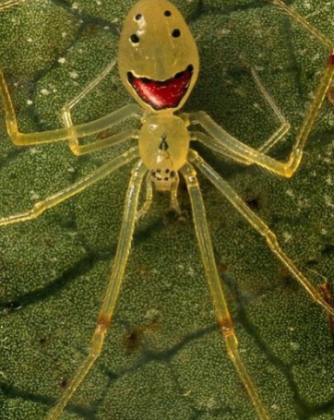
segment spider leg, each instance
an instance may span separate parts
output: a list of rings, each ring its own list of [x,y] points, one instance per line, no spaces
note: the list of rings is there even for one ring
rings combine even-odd
[[[101,167],[73,184],[54,194],[49,196],[42,201],[35,204],[31,210],[19,214],[13,215],[0,219],[0,226],[8,225],[30,220],[36,218],[46,210],[59,204],[69,198],[82,191],[94,183],[105,177],[140,155],[137,147],[134,147]]]
[[[273,146],[287,134],[291,127],[290,123],[287,122],[284,116],[278,107],[269,93],[265,88],[260,79],[255,69],[251,67],[251,73],[256,85],[264,98],[268,103],[274,112],[277,118],[281,124],[280,126],[257,150],[263,153],[267,153]]]
[[[35,0],[8,0],[1,4],[0,7],[0,13],[3,10],[8,9],[19,4],[23,3],[27,3]]]
[[[179,183],[179,178],[178,173],[176,173],[175,180],[172,185],[171,189],[171,193],[170,208],[172,210],[179,214],[181,214],[182,213],[179,205],[177,196]]]
[[[77,145],[72,144],[70,147],[73,153],[77,156],[83,155],[102,150],[108,147],[116,145],[126,141],[130,139],[138,139],[139,135],[139,130],[129,129],[122,132],[113,135],[106,138],[102,140],[99,140],[90,144],[82,145],[77,144]]]
[[[325,96],[331,84],[334,73],[334,44],[316,28],[294,10],[288,6],[281,0],[265,0],[271,2],[279,8],[281,9],[293,19],[302,26],[312,35],[317,39],[328,49],[329,57],[328,61],[317,91],[314,97],[313,102],[310,107],[296,140],[294,147],[296,156],[295,158],[295,162],[293,162],[294,156],[293,158],[294,149],[291,153],[289,160],[291,161],[290,165],[294,168],[294,172],[298,167],[302,156],[298,157],[299,149],[301,155],[306,143],[306,142],[314,124]]]
[[[15,145],[20,146],[26,146],[50,143],[72,139],[75,137],[85,137],[103,131],[120,122],[131,117],[140,118],[143,116],[144,112],[138,105],[134,104],[127,105],[107,115],[93,121],[73,126],[47,131],[32,133],[19,133],[16,115],[5,79],[3,71],[0,66],[0,95],[2,100],[5,113],[5,121],[8,134]]]
[[[224,149],[228,149],[229,155],[233,154],[237,156],[237,160],[257,164],[281,176],[288,178],[292,176],[299,166],[306,142],[313,127],[326,94],[330,86],[334,73],[334,44],[296,12],[285,4],[280,0],[265,0],[271,2],[280,8],[322,43],[328,50],[328,59],[323,73],[313,99],[299,131],[287,162],[280,162],[266,155],[260,151],[254,149],[244,144],[229,134],[211,119],[205,112],[201,111],[191,114],[188,117],[191,124],[198,123],[222,146],[221,153],[224,153]],[[270,145],[276,141],[275,137],[274,140],[270,139],[265,143],[264,150],[268,149],[268,141]],[[217,146],[212,147],[212,143],[207,143],[208,146],[218,151]]]
[[[137,222],[141,218],[145,216],[145,215],[148,211],[152,203],[153,197],[153,190],[151,177],[151,173],[149,171],[146,176],[146,198],[144,203],[140,210],[137,213]]]
[[[0,67],[0,93],[5,113],[5,121],[8,134],[15,145],[22,146],[51,143],[69,139],[70,147],[74,154],[79,155],[102,149],[131,137],[137,137],[137,131],[133,130],[127,130],[124,135],[120,134],[114,137],[110,137],[95,145],[78,146],[78,137],[83,137],[103,131],[120,122],[131,117],[142,118],[144,112],[138,105],[130,104],[105,116],[94,121],[74,126],[71,120],[70,109],[99,84],[106,76],[115,65],[115,59],[110,65],[95,78],[81,93],[62,109],[62,112],[66,127],[61,129],[34,133],[23,133],[19,132],[16,115],[5,78],[2,68]],[[17,5],[29,2],[33,0],[9,0],[0,5],[0,11],[10,8]]]
[[[206,275],[213,300],[218,324],[224,337],[229,357],[233,363],[241,381],[247,392],[257,414],[259,420],[269,420],[269,417],[261,401],[257,391],[243,363],[238,350],[238,341],[235,332],[233,323],[221,285],[221,281],[218,272],[214,257],[210,235],[207,223],[206,215],[202,197],[198,182],[196,176],[196,172],[191,164],[186,163],[181,170],[182,174],[186,181],[191,202],[194,222],[196,234]]]
[[[119,294],[124,273],[131,245],[135,225],[138,202],[143,178],[147,170],[140,160],[136,165],[133,170],[126,197],[123,217],[120,235],[111,275],[100,311],[97,320],[88,355],[77,371],[54,408],[48,414],[45,420],[54,420],[58,419],[68,402],[87,374],[100,354],[103,346],[105,336],[110,325],[111,321]]]
[[[19,132],[16,115],[5,78],[2,68],[0,67],[0,96],[2,100],[5,116],[5,121],[8,134],[15,145],[21,146],[25,146],[63,141],[69,139],[71,150],[76,154],[83,154],[98,150],[121,141],[125,138],[136,137],[138,133],[134,130],[129,130],[125,132],[124,137],[120,133],[120,137],[110,138],[104,140],[96,146],[92,145],[82,146],[76,146],[78,137],[83,137],[98,133],[126,119],[134,117],[139,119],[143,117],[144,112],[137,104],[130,104],[107,115],[94,121],[74,126],[71,124],[70,109],[93,89],[108,73],[113,67],[116,61],[114,61],[98,76],[71,102],[65,107],[62,111],[67,127],[48,131],[33,133],[23,133]],[[6,0],[0,7],[0,11],[10,8],[17,5],[27,3],[34,0]]]
[[[306,291],[313,300],[322,307],[331,315],[334,315],[334,310],[323,298],[321,294],[299,270],[287,255],[282,250],[279,245],[275,235],[269,228],[262,219],[253,212],[229,185],[226,181],[221,178],[195,151],[190,150],[188,158],[209,180],[230,202],[246,219],[265,239],[270,249],[284,265],[298,282]]]
[[[277,130],[256,150],[263,153],[268,152],[273,146],[287,134],[291,127],[274,101],[263,85],[257,73],[254,68],[251,68],[251,73],[255,83],[264,98],[273,110],[277,118],[281,124]],[[190,132],[191,140],[197,140],[205,145],[229,158],[246,165],[252,164],[253,162],[237,154],[223,145],[222,143],[207,135],[201,132]],[[187,118],[186,114],[183,118]]]
[[[221,143],[217,141],[212,137],[206,134],[199,131],[190,132],[190,137],[191,141],[198,141],[213,150],[237,162],[242,164],[249,165],[250,163],[249,159],[243,157],[231,150]]]
[[[70,138],[69,143],[70,148],[73,153],[78,156],[97,151],[124,141],[130,138],[138,138],[138,130],[130,129],[112,136],[100,141],[85,145],[80,145],[78,138],[73,131],[73,137]],[[76,105],[84,98],[105,78],[114,67],[116,63],[116,60],[114,60],[94,79],[73,99],[63,107],[61,111],[62,117],[65,127],[69,128],[73,126],[71,111],[74,107]]]

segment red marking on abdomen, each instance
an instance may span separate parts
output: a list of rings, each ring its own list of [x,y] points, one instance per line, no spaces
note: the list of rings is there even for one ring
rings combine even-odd
[[[151,80],[150,79],[133,77],[132,81],[131,81],[134,88],[140,97],[147,103],[157,110],[168,108],[176,108],[187,91],[192,74],[192,69],[188,68],[186,71],[182,72],[181,76],[173,78],[163,82]]]

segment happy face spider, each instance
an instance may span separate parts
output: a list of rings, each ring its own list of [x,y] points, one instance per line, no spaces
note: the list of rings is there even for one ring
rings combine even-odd
[[[126,88],[140,106],[132,104],[92,122],[76,126],[72,124],[71,109],[103,79],[113,66],[107,68],[75,98],[61,110],[65,128],[46,132],[25,134],[18,131],[16,117],[3,73],[0,71],[0,91],[6,115],[7,130],[14,144],[24,146],[68,140],[71,151],[77,156],[103,149],[131,138],[138,139],[138,147],[134,147],[79,181],[36,204],[30,211],[0,219],[0,225],[7,225],[36,218],[46,210],[66,200],[131,161],[136,160],[126,196],[124,213],[118,245],[111,275],[96,325],[88,355],[67,387],[58,403],[47,416],[47,420],[54,420],[58,418],[100,354],[117,302],[133,235],[136,220],[147,212],[152,201],[153,184],[156,190],[171,192],[171,206],[178,211],[177,190],[180,173],[184,177],[190,197],[196,234],[207,279],[213,300],[218,324],[225,340],[227,351],[259,419],[265,420],[269,417],[239,354],[236,334],[223,292],[215,261],[202,198],[194,166],[217,188],[265,239],[269,247],[290,273],[305,289],[312,299],[334,316],[333,309],[281,249],[274,234],[231,188],[190,146],[190,141],[200,141],[213,150],[246,165],[255,164],[284,177],[291,177],[300,164],[302,152],[334,73],[333,45],[296,13],[279,0],[271,0],[328,48],[329,58],[316,93],[299,132],[287,163],[281,163],[263,153],[283,137],[289,128],[269,95],[254,72],[253,77],[260,90],[282,122],[280,129],[258,150],[243,144],[220,127],[203,111],[188,114],[176,112],[182,108],[196,82],[199,70],[199,60],[196,45],[188,28],[175,6],[164,0],[140,0],[129,13],[122,32],[119,47],[119,70],[121,78]],[[79,138],[103,131],[128,118],[136,118],[141,120],[143,127],[139,130],[130,129],[87,145],[80,145]],[[142,182],[146,175],[147,199],[141,210],[137,209]],[[13,0],[2,4],[3,9],[28,0]],[[188,128],[198,124],[207,132],[192,131]]]

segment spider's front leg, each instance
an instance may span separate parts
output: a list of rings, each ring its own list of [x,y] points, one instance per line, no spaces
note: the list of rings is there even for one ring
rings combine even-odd
[[[181,170],[186,182],[191,201],[194,222],[196,234],[207,279],[213,300],[218,324],[224,337],[229,357],[233,363],[241,381],[244,386],[255,409],[259,420],[270,420],[270,419],[262,403],[256,388],[253,383],[243,363],[238,350],[238,341],[235,332],[233,323],[221,285],[221,280],[217,268],[214,257],[210,234],[208,228],[205,210],[198,182],[196,177],[196,173],[191,164],[186,163]]]
[[[296,12],[280,0],[265,0],[272,2],[286,13],[294,20],[303,27],[323,45],[328,51],[328,59],[319,84],[297,136],[288,160],[284,163],[276,160],[264,154],[264,152],[283,136],[274,134],[274,140],[269,139],[262,148],[256,150],[240,141],[228,133],[211,119],[206,113],[202,111],[190,114],[189,119],[191,124],[200,124],[215,141],[210,141],[210,137],[195,132],[194,138],[199,134],[199,140],[203,141],[207,146],[242,163],[248,164],[253,163],[263,167],[283,177],[290,178],[295,172],[299,166],[301,161],[304,148],[311,131],[313,127],[326,94],[329,88],[334,75],[334,44]],[[258,85],[261,91],[261,86]]]
[[[137,134],[136,130],[129,130],[107,138],[100,142],[85,146],[78,146],[78,137],[84,137],[104,131],[128,118],[142,118],[144,112],[137,104],[129,104],[109,114],[94,121],[73,126],[69,116],[65,121],[67,127],[53,130],[33,133],[19,133],[16,115],[5,79],[2,69],[0,68],[0,95],[2,100],[5,113],[5,120],[8,134],[15,145],[22,146],[36,145],[57,142],[66,140],[70,140],[71,151],[78,155],[87,153],[98,150],[131,138],[136,138]],[[67,109],[63,109],[63,114],[70,111]],[[81,94],[74,99],[78,102],[78,98],[81,98]]]
[[[123,132],[107,138],[99,142],[83,146],[78,145],[78,138],[87,136],[101,132],[129,118],[135,118],[139,119],[143,117],[144,112],[137,104],[130,104],[103,117],[91,122],[73,126],[70,113],[71,108],[89,93],[102,81],[115,65],[114,59],[107,68],[100,73],[81,93],[62,109],[62,113],[65,125],[65,128],[48,131],[32,133],[21,133],[19,130],[16,114],[2,68],[0,67],[0,94],[5,114],[5,121],[8,134],[15,145],[20,146],[25,146],[43,144],[69,140],[71,150],[74,154],[79,155],[89,153],[131,138],[137,138],[137,130],[127,130]],[[31,2],[32,0],[9,0],[0,5],[0,11],[8,9],[14,6]]]
[[[72,135],[69,140],[69,145],[72,152],[77,156],[83,155],[88,153],[95,152],[127,140],[131,138],[138,139],[138,130],[132,129],[110,136],[102,140],[85,145],[80,145],[78,137],[74,128]],[[105,69],[83,89],[77,96],[64,106],[61,111],[63,121],[66,127],[70,129],[73,125],[71,111],[75,105],[76,105],[90,93],[109,73],[114,67],[117,61],[113,60],[106,69]],[[122,108],[123,112],[118,115],[118,120],[113,123],[115,124],[130,116],[141,117],[143,113],[142,110],[134,108],[135,112],[131,111],[134,105],[130,105],[130,109],[128,106]]]
[[[135,225],[137,209],[142,181],[147,170],[140,160],[133,170],[132,176],[128,188],[120,235],[111,275],[102,305],[100,312],[98,316],[88,355],[77,371],[54,408],[47,415],[46,420],[54,420],[58,419],[68,402],[87,374],[100,354],[103,346],[105,336],[110,325],[119,294],[130,249]]]
[[[273,147],[287,134],[291,127],[287,121],[271,96],[262,83],[257,73],[254,68],[251,68],[252,77],[258,89],[263,97],[269,105],[280,123],[279,128],[256,150],[259,152],[266,153]],[[223,145],[222,142],[218,142],[215,138],[208,136],[201,132],[191,132],[191,141],[199,141],[205,145],[229,158],[234,160],[242,164],[249,165],[253,163],[252,161],[248,160],[232,151]],[[189,120],[189,115],[183,113],[185,120]],[[190,122],[194,122],[191,117],[190,115]]]

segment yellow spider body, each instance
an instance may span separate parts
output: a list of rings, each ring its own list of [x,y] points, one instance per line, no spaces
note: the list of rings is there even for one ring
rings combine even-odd
[[[140,106],[147,110],[149,114],[145,118],[139,137],[139,149],[141,158],[146,167],[150,170],[156,189],[164,191],[171,190],[178,171],[186,164],[190,141],[190,136],[182,119],[172,115],[183,106],[197,80],[199,69],[199,59],[197,47],[192,35],[182,16],[176,7],[166,0],[153,1],[149,0],[140,0],[130,11],[125,21],[119,42],[119,72],[124,85]],[[159,115],[150,115],[152,112]]]
[[[216,152],[245,165],[255,164],[285,178],[291,177],[299,166],[304,148],[334,74],[333,44],[298,14],[281,0],[267,0],[280,8],[327,48],[329,58],[325,66],[319,85],[296,138],[288,160],[284,163],[274,159],[265,153],[287,133],[289,126],[254,71],[252,75],[259,89],[281,122],[281,126],[258,151],[241,142],[215,123],[204,111],[173,115],[183,106],[196,82],[199,70],[199,60],[196,44],[183,18],[175,6],[165,0],[141,0],[132,9],[126,18],[119,45],[119,70],[121,78],[127,90],[140,106],[132,103],[101,118],[81,125],[72,125],[71,109],[93,89],[112,69],[114,62],[86,87],[70,102],[62,108],[62,116],[65,127],[52,131],[25,133],[19,131],[16,115],[4,74],[0,68],[0,91],[8,134],[14,144],[21,146],[37,145],[67,140],[71,151],[77,156],[101,150],[132,138],[138,140],[138,146],[133,147],[90,174],[39,202],[26,212],[1,218],[0,226],[31,220],[39,216],[46,210],[63,202],[131,161],[136,160],[127,191],[119,240],[112,270],[98,317],[88,354],[67,386],[58,402],[47,415],[47,420],[55,420],[60,417],[67,404],[101,353],[106,335],[115,310],[131,246],[136,221],[147,212],[152,200],[152,182],[157,190],[170,191],[172,207],[178,211],[177,190],[179,173],[183,176],[189,192],[196,234],[207,281],[212,297],[218,324],[224,339],[227,351],[259,420],[270,420],[269,416],[239,354],[237,337],[224,294],[221,279],[217,269],[196,170],[200,171],[217,189],[246,219],[265,240],[269,247],[297,282],[303,287],[310,297],[333,316],[334,310],[323,298],[319,292],[299,270],[280,247],[274,234],[263,220],[251,210],[226,182],[190,146],[191,141],[200,141]],[[130,117],[140,119],[142,126],[141,130],[130,129],[88,144],[80,144],[80,138],[102,132]],[[138,206],[142,183],[146,175],[147,199],[142,209],[138,211]],[[0,11],[15,5],[34,0],[8,0],[0,5]],[[190,131],[193,125],[200,125],[204,131]]]

